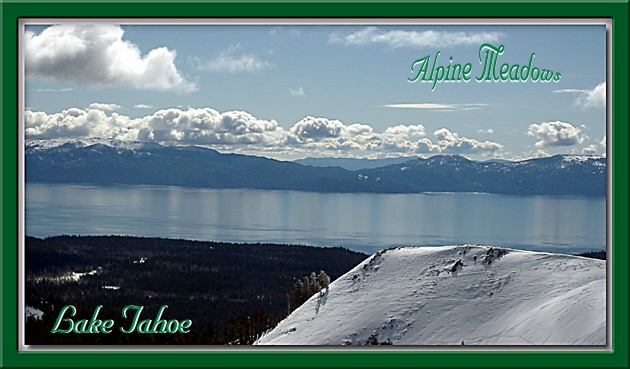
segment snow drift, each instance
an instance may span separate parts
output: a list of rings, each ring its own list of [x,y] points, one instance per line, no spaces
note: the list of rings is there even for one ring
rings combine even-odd
[[[445,246],[439,247],[398,248],[378,252],[335,281],[326,289],[315,295],[255,343],[259,345],[358,345],[373,344],[420,345],[606,345],[606,265],[604,261],[568,255],[525,251],[485,246]]]

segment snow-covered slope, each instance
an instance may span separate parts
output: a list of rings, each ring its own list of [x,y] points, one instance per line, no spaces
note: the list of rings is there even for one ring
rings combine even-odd
[[[334,282],[325,290],[315,295],[272,330],[258,340],[255,344],[298,345],[351,345],[382,342],[398,345],[533,345],[606,345],[606,265],[604,261],[568,255],[533,252],[483,246],[446,246],[442,247],[402,248],[380,251]]]

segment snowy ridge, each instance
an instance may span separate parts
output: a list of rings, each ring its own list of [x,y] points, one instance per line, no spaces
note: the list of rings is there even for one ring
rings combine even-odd
[[[32,151],[46,150],[58,147],[67,144],[71,145],[77,148],[81,147],[85,147],[91,144],[84,140],[70,139],[51,139],[49,140],[27,140],[25,145],[27,150]]]
[[[597,159],[602,158],[602,156],[586,155],[566,155],[564,156],[563,157],[563,161],[568,162],[586,162]]]
[[[88,147],[94,145],[102,145],[113,148],[124,150],[147,150],[164,148],[163,146],[155,142],[133,141],[124,141],[113,139],[88,138],[84,139],[62,139],[40,140],[26,140],[26,149],[31,151],[46,150],[56,148],[63,146],[70,148],[79,148]]]
[[[335,281],[325,290],[315,295],[272,330],[260,338],[255,344],[264,345],[361,345],[367,344],[427,345],[606,345],[606,265],[604,261],[568,255],[522,251],[495,247],[467,246],[400,248],[380,251]]]

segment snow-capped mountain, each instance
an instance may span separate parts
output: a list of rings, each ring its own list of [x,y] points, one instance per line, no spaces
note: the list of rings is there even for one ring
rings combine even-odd
[[[62,151],[66,151],[88,147],[99,148],[115,148],[122,151],[153,150],[164,148],[160,144],[152,142],[136,141],[123,141],[112,139],[102,139],[92,138],[90,139],[62,139],[40,140],[32,140],[27,142],[25,150],[26,153],[34,153],[40,151],[44,151],[53,149]]]
[[[459,155],[437,155],[426,159],[420,158],[403,163],[359,172],[368,181],[379,182],[382,187],[390,186],[394,183],[422,189],[426,192],[481,192],[520,195],[569,195],[606,196],[606,158],[591,156],[559,155],[543,158],[538,158],[512,162],[476,162]]]
[[[372,256],[316,294],[273,329],[257,340],[257,345],[354,345],[377,344],[410,345],[606,345],[606,261],[575,256],[525,251],[485,246],[445,246],[443,247],[399,248],[382,251]]]
[[[553,195],[606,196],[606,159],[602,157],[558,155],[552,157],[514,162],[476,162],[457,155],[439,155],[426,159],[419,158],[382,167],[352,171],[338,167],[317,167],[253,156],[234,154],[223,154],[208,148],[193,146],[162,146],[156,143],[142,142],[123,142],[111,140],[96,140],[86,141],[75,140],[71,141],[35,141],[27,143],[25,150],[26,181],[56,183],[125,184],[168,185],[215,188],[242,188],[323,192],[419,193],[424,192],[480,192],[519,195]]]

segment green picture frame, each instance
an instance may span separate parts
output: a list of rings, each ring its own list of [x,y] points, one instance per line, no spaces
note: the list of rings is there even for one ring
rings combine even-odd
[[[0,58],[2,74],[2,116],[0,162],[2,167],[0,185],[2,214],[1,227],[0,368],[48,367],[363,367],[592,367],[628,367],[628,130],[628,18],[629,10],[628,1],[560,1],[550,2],[528,1],[513,3],[502,1],[399,1],[392,3],[377,1],[348,1],[341,3],[330,2],[258,1],[216,2],[191,0],[183,3],[168,1],[125,1],[89,2],[84,0],[40,1],[6,1],[0,4],[2,20],[2,54]],[[138,351],[132,347],[119,351],[88,349],[76,351],[50,349],[46,351],[18,351],[18,243],[20,220],[18,208],[20,149],[18,145],[18,96],[21,80],[18,61],[18,35],[20,19],[55,18],[208,18],[392,18],[502,18],[507,19],[532,18],[608,18],[612,20],[610,79],[611,85],[608,149],[609,174],[608,197],[608,237],[611,319],[610,350],[593,350],[588,347],[577,347],[570,350],[536,347],[512,350],[491,348],[483,349],[384,349],[344,350],[337,348],[256,349],[248,347],[244,349],[216,348],[207,351],[195,349]]]

